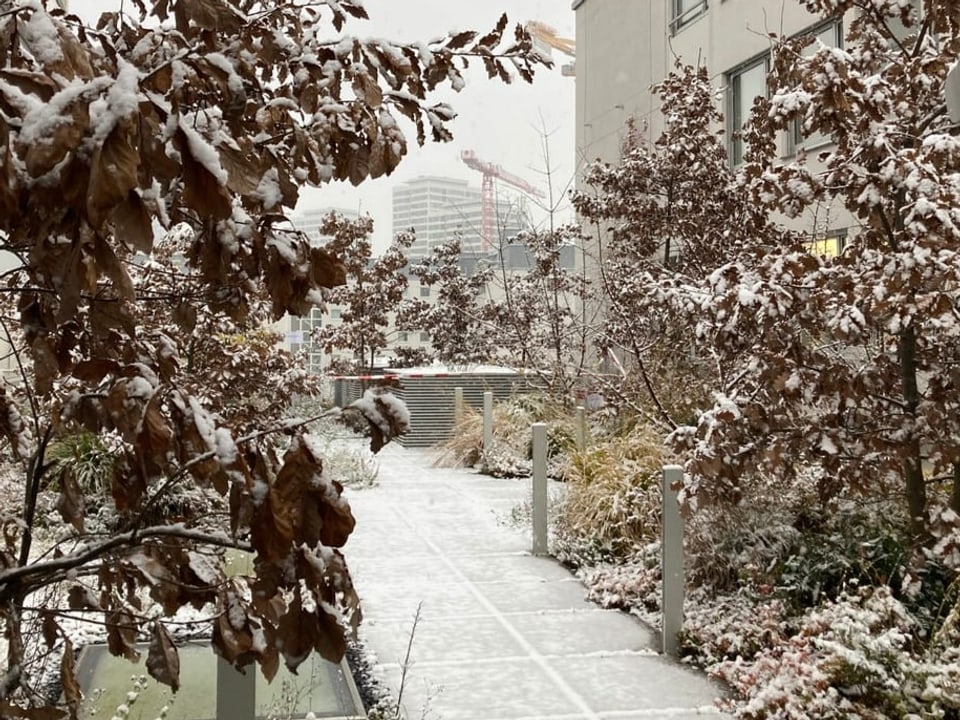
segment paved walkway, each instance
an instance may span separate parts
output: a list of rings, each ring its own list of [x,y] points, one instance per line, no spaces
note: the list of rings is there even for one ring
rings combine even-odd
[[[399,689],[403,662],[418,606],[422,604],[412,646],[402,701],[407,719],[472,720],[643,720],[719,717],[712,704],[720,689],[699,674],[657,655],[653,633],[631,616],[584,601],[584,586],[556,561],[529,555],[530,534],[504,525],[503,521],[530,491],[526,481],[492,479],[463,471],[431,468],[428,454],[389,445],[382,453],[378,487],[347,491],[359,523],[345,550],[365,611],[361,637],[375,657],[375,673],[396,693]]]

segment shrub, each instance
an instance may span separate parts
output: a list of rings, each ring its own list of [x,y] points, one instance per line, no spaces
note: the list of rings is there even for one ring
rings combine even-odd
[[[759,655],[755,661],[742,657],[721,662],[713,668],[713,674],[729,682],[745,701],[735,708],[735,716],[744,720],[790,720],[814,717],[827,719],[946,718],[948,709],[954,712],[958,706],[932,705],[924,694],[935,688],[944,668],[937,662],[922,662],[915,649],[916,622],[887,585],[842,593],[838,599],[806,612],[798,633],[770,652]]]
[[[661,437],[654,429],[640,424],[625,435],[591,446],[584,451],[572,453],[566,477],[567,488],[557,521],[560,534],[571,544],[592,547],[598,559],[609,560],[628,557],[637,550],[657,538],[660,530],[660,474],[664,460]]]
[[[573,422],[562,405],[543,396],[534,395],[516,395],[493,405],[493,447],[485,451],[483,447],[483,414],[471,408],[464,409],[448,440],[438,445],[439,454],[435,464],[447,467],[480,467],[483,472],[498,477],[528,477],[532,471],[532,448],[531,425],[537,422],[548,423],[548,455],[549,459],[548,476],[561,479],[565,473],[566,455],[574,445]]]

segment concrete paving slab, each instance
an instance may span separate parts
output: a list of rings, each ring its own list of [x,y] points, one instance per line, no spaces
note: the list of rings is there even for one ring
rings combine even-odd
[[[346,493],[359,523],[345,551],[367,617],[360,636],[375,657],[374,674],[399,693],[403,659],[416,607],[423,602],[403,692],[407,720],[647,720],[721,716],[713,710],[713,699],[723,691],[701,675],[657,655],[654,633],[630,616],[602,609],[584,599],[584,587],[559,562],[529,555],[531,532],[503,522],[511,508],[529,498],[529,481],[487,479],[470,472],[430,467],[424,452],[387,447],[378,486]]]
[[[558,610],[577,611],[598,611],[598,606],[585,599],[586,590],[580,581],[572,576],[560,580],[548,581],[539,579],[490,582],[479,584],[476,589],[498,610],[505,613],[518,612],[532,612]]]
[[[474,720],[478,718],[496,718],[508,720],[530,716],[532,711],[546,717],[582,714],[574,701],[557,690],[553,679],[532,659],[502,661],[495,664],[428,666],[414,664],[408,675],[404,706],[408,719],[420,718],[425,711],[427,717],[449,720]],[[437,678],[442,676],[442,684],[438,684]]]
[[[590,654],[606,652],[637,651],[652,652],[654,633],[644,628],[633,618],[614,610],[601,610],[588,616],[561,612],[549,612],[511,616],[510,623],[522,635],[535,651],[543,655],[560,656],[571,654]]]
[[[686,710],[702,707],[711,707],[721,690],[692,670],[653,654],[647,655],[618,655],[558,658],[552,662],[558,673],[576,692],[587,695],[591,698],[591,706],[597,713],[614,711],[633,712],[641,709]]]

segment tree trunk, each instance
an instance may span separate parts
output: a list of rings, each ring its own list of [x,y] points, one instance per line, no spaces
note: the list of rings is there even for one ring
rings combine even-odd
[[[922,470],[921,445],[919,437],[912,437],[902,463],[907,504],[910,515],[911,532],[915,539],[922,539],[926,534],[926,516],[927,502],[925,481]],[[915,330],[912,326],[900,335],[900,365],[903,395],[908,416],[908,422],[914,423],[919,402],[916,356],[917,340]]]

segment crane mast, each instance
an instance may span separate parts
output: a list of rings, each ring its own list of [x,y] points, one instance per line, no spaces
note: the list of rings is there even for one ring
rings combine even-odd
[[[543,198],[544,194],[538,189],[520,177],[503,169],[500,165],[479,159],[473,150],[462,150],[460,159],[470,168],[482,173],[481,198],[481,250],[486,251],[492,248],[495,234],[495,215],[496,205],[494,191],[494,178],[504,182],[530,195]]]

